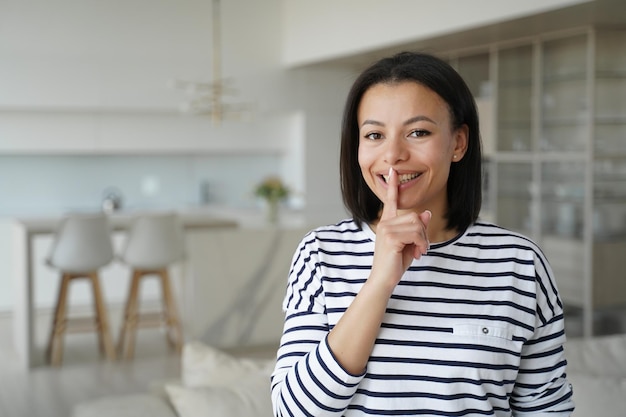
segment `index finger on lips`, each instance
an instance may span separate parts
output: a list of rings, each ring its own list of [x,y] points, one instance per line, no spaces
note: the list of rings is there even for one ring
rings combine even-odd
[[[387,183],[387,194],[385,199],[382,213],[381,220],[392,218],[397,216],[398,183],[398,177],[397,172],[390,167],[389,172]]]

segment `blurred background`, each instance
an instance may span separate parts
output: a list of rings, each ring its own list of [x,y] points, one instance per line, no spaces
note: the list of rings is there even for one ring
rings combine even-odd
[[[343,101],[356,74],[375,59],[402,50],[425,50],[447,59],[467,80],[477,100],[481,116],[485,164],[485,202],[482,217],[531,236],[543,247],[552,263],[567,310],[571,335],[621,332],[626,300],[626,275],[619,259],[626,251],[626,7],[618,0],[438,1],[222,0],[216,24],[213,2],[206,0],[86,0],[0,0],[0,214],[4,227],[0,239],[0,253],[11,254],[12,241],[8,226],[16,218],[59,215],[69,211],[98,210],[113,191],[125,210],[162,209],[189,210],[218,208],[243,221],[260,207],[252,189],[264,178],[277,175],[292,191],[283,208],[300,225],[332,223],[346,216],[341,200],[338,179],[339,130]],[[0,312],[11,314],[14,294],[10,269],[0,269]],[[52,296],[40,295],[41,307],[50,307]]]
[[[186,339],[229,340],[231,349],[243,340],[271,343],[270,355],[280,335],[282,320],[280,306],[286,272],[296,243],[310,227],[336,222],[348,216],[341,201],[338,166],[341,118],[345,97],[356,75],[374,60],[406,49],[434,53],[451,63],[468,82],[480,112],[484,160],[484,206],[480,216],[535,239],[549,258],[565,306],[567,335],[572,339],[626,333],[626,270],[621,262],[626,252],[626,9],[623,0],[436,0],[27,0],[0,0],[0,357],[0,374],[0,415],[66,415],[75,403],[102,395],[144,391],[154,378],[179,376],[179,358],[163,354],[161,337],[154,343],[144,335],[133,368],[127,362],[120,369],[84,367],[72,374],[30,369],[41,360],[59,282],[58,272],[45,265],[55,226],[65,213],[106,210],[118,224],[113,239],[117,251],[126,239],[125,218],[147,211],[176,211],[184,221],[188,258],[172,274]],[[120,322],[130,269],[115,260],[100,273],[115,335]],[[268,222],[257,187],[267,179],[280,181],[290,192],[280,206],[278,221]],[[72,339],[66,346],[66,363],[99,363],[93,340]],[[88,290],[80,287],[70,303],[80,311],[91,308]],[[149,286],[144,294],[153,303],[160,301],[157,289]],[[137,362],[155,352],[164,362]],[[237,224],[235,228],[214,231],[210,224]]]

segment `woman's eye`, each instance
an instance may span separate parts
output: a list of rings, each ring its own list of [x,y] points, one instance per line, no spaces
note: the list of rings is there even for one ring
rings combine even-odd
[[[427,136],[431,133],[429,131],[421,129],[417,129],[419,130],[415,130],[410,133],[409,136],[414,137],[422,137]]]
[[[375,140],[381,139],[382,137],[382,135],[380,133],[376,132],[373,132],[366,134],[364,137],[368,139]]]

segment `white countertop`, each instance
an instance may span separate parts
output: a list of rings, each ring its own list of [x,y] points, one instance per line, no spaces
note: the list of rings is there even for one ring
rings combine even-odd
[[[245,209],[214,205],[202,206],[189,207],[167,210],[163,209],[121,210],[110,213],[109,220],[113,230],[122,230],[128,227],[134,216],[142,213],[174,211],[178,214],[185,229],[194,229],[224,227],[265,228],[270,227],[293,228],[305,226],[305,222],[302,213],[282,208],[277,225],[272,225],[267,222],[265,213],[263,209]],[[68,213],[33,214],[13,217],[13,221],[19,223],[31,233],[49,233],[53,231],[62,217]]]

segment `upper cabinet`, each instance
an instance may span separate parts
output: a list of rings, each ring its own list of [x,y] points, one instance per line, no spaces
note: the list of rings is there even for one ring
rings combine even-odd
[[[594,314],[611,307],[626,304],[626,275],[620,261],[626,250],[626,29],[585,28],[577,31],[547,34],[504,44],[490,45],[483,53],[459,54],[452,62],[468,82],[476,98],[481,120],[485,153],[485,203],[482,215],[505,227],[521,232],[535,240],[545,252],[551,263],[567,312],[581,311],[583,334],[594,334]],[[472,87],[480,77],[483,88]],[[484,68],[478,77],[477,67]]]
[[[216,127],[209,117],[184,115],[173,112],[110,111],[0,110],[0,154],[42,155],[67,154],[164,154],[179,153],[183,154],[221,152],[275,154],[287,154],[297,141],[302,139],[298,137],[300,118],[296,112],[242,122],[225,121]]]

